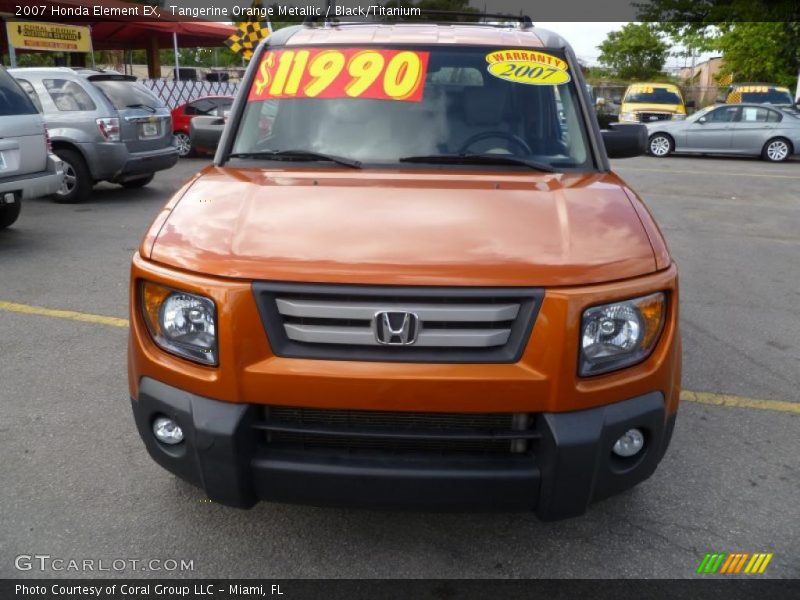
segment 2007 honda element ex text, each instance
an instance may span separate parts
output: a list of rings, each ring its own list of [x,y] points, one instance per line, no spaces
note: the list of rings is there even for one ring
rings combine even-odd
[[[679,401],[681,363],[677,271],[660,232],[640,198],[610,170],[608,158],[642,155],[647,141],[643,124],[620,125],[601,133],[575,56],[566,41],[523,20],[516,26],[469,24],[310,24],[279,30],[255,51],[212,163],[179,190],[157,217],[132,260],[128,382],[136,424],[150,454],[163,467],[200,487],[216,502],[246,508],[261,500],[328,505],[449,510],[532,510],[545,520],[580,515],[591,502],[632,487],[652,474],[669,445]],[[217,125],[210,116],[194,124],[200,133]]]

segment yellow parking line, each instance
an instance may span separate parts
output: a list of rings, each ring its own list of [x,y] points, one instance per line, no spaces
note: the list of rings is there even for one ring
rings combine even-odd
[[[28,314],[80,321],[113,326],[127,328],[129,324],[127,319],[99,315],[66,310],[59,310],[4,301],[0,301],[0,310]]]
[[[694,402],[713,405],[774,411],[788,413],[800,414],[800,403],[782,401],[758,399],[722,394],[684,390],[680,396],[682,401]],[[80,321],[125,328],[129,327],[129,321],[126,319],[73,311],[52,309],[5,301],[0,301],[0,310],[26,314]]]
[[[674,170],[664,169],[655,169],[619,166],[614,166],[614,170],[625,171],[651,172],[669,175],[676,174],[703,175],[707,175],[707,172],[703,171]],[[715,176],[731,176],[754,177],[771,178],[794,179],[800,179],[800,176],[775,174],[757,173],[732,172],[728,171],[714,171]]]
[[[681,392],[680,400],[684,401],[723,406],[764,410],[800,414],[800,402],[793,402],[759,399],[724,394],[720,394],[705,392],[698,392],[685,390]]]

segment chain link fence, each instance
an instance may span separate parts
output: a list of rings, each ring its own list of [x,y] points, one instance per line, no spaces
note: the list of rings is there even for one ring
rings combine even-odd
[[[159,79],[143,79],[139,82],[147,87],[171,109],[204,96],[235,96],[239,87],[239,83],[227,82],[199,81],[179,81]]]

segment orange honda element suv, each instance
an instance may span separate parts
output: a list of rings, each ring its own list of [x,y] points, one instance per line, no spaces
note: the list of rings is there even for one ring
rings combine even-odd
[[[545,520],[580,515],[594,501],[627,489],[651,476],[669,444],[678,408],[681,366],[677,271],[659,229],[642,201],[610,168],[608,158],[644,154],[648,137],[642,124],[619,125],[601,133],[575,55],[564,39],[522,20],[517,24],[306,24],[280,30],[263,42],[254,55],[224,128],[214,161],[181,188],[156,218],[133,258],[130,285],[129,385],[134,417],[147,450],[159,465],[204,489],[210,500],[245,508],[261,500],[328,505],[449,510],[532,510]],[[219,125],[209,117],[197,119],[198,135]]]

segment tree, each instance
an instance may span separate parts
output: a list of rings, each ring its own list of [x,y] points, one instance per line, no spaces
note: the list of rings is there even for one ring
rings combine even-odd
[[[800,64],[800,2],[787,0],[660,0],[651,0],[640,7],[639,19],[659,22],[658,29],[686,47],[702,51],[718,51],[724,56],[723,74],[733,74],[735,82],[760,81],[791,85],[796,82]]]
[[[608,34],[606,40],[598,47],[601,52],[599,59],[600,63],[607,65],[622,79],[629,80],[641,80],[651,78],[661,73],[667,58],[669,46],[662,38],[654,25],[647,23],[628,23],[619,31],[613,31]]]
[[[715,40],[717,49],[723,54],[724,62],[721,73],[733,75],[733,81],[767,82],[790,86],[797,82],[797,75],[800,64],[798,53],[798,45],[800,41],[797,23],[767,22],[750,22],[735,24],[722,29],[722,34]]]

